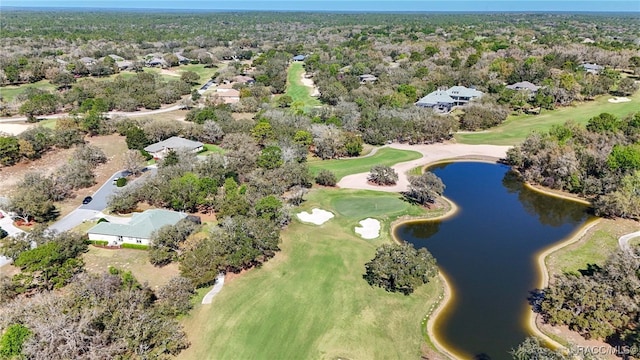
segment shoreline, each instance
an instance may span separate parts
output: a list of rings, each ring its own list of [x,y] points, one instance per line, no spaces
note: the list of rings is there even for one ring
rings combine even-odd
[[[601,218],[594,218],[596,219],[589,220],[566,239],[547,248],[538,253],[536,261],[540,277],[537,288],[542,289],[548,286],[550,277],[549,274],[549,270],[546,265],[546,258],[551,254],[565,247],[578,242],[583,239],[586,234],[596,225],[601,221]],[[565,349],[565,346],[553,339],[539,328],[537,324],[538,314],[531,309],[530,308],[528,318],[527,325],[532,333],[536,336],[540,338],[555,349]]]

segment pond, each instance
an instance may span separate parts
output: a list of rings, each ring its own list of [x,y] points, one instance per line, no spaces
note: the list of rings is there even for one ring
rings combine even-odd
[[[426,247],[435,257],[442,272],[446,275],[452,289],[452,299],[434,321],[434,329],[438,340],[453,353],[465,358],[492,359],[511,359],[509,352],[530,335],[527,325],[529,310],[527,299],[530,291],[538,286],[540,275],[536,262],[537,254],[546,248],[568,237],[590,219],[586,206],[578,203],[549,196],[528,189],[511,174],[508,167],[503,165],[475,162],[457,162],[438,165],[429,169],[442,179],[446,187],[444,195],[457,204],[459,211],[451,217],[437,221],[425,221],[406,223],[396,228],[396,237],[420,247]]]

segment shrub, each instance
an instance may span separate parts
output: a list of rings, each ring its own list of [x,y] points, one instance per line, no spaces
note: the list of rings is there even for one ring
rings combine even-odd
[[[334,173],[328,170],[321,170],[315,178],[315,180],[316,184],[324,186],[335,186],[337,182],[337,179]]]
[[[143,149],[141,150],[139,150],[141,155],[145,158],[146,162],[154,158],[153,157],[150,153]]]
[[[122,187],[126,185],[127,183],[127,179],[125,178],[118,178],[116,182],[116,186],[118,187]]]
[[[0,227],[0,239],[2,239],[8,236],[8,235],[7,231],[6,231]]]
[[[97,246],[106,246],[108,245],[108,241],[104,240],[90,240],[89,243],[90,243]]]
[[[148,245],[136,244],[123,243],[121,246],[123,248],[127,248],[141,250],[148,250],[149,246]]]
[[[100,218],[97,222],[97,224],[104,222],[109,222],[108,220],[104,218]]]

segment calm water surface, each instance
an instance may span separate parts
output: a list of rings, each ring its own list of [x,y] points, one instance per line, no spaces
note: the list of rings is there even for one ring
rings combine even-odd
[[[509,175],[507,166],[474,162],[460,162],[436,166],[430,169],[443,180],[446,186],[445,195],[459,206],[459,211],[455,216],[441,221],[408,223],[397,228],[396,236],[419,247],[426,247],[436,258],[441,269],[447,276],[453,291],[453,300],[436,320],[435,326],[436,336],[446,347],[467,358],[490,359],[511,359],[509,352],[529,335],[525,322],[528,311],[527,298],[529,291],[537,286],[539,275],[535,260],[537,252],[567,237],[589,219],[586,207],[580,204],[544,195],[527,189]]]

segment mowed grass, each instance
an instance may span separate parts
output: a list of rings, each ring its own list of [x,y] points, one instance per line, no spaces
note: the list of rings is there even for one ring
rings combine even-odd
[[[15,97],[25,92],[29,88],[35,88],[52,92],[56,90],[56,86],[51,84],[48,80],[42,80],[37,82],[28,84],[24,84],[15,86],[13,85],[0,87],[0,96],[4,101],[8,102],[13,101]]]
[[[418,358],[425,343],[421,331],[421,320],[440,295],[441,283],[436,279],[409,296],[387,292],[379,288],[370,287],[362,277],[365,263],[373,257],[377,246],[390,241],[389,222],[401,215],[426,215],[422,209],[399,200],[398,195],[367,191],[327,189],[317,189],[308,194],[308,200],[295,212],[308,211],[315,207],[331,211],[337,216],[320,226],[304,224],[296,220],[282,233],[281,251],[261,268],[251,270],[228,282],[210,305],[198,305],[183,321],[192,346],[179,355],[179,359],[399,359]],[[370,216],[383,221],[382,237],[374,240],[365,240],[356,236],[353,229],[359,221]],[[370,206],[372,202],[380,205],[377,209]]]
[[[227,66],[225,65],[217,67],[211,67],[207,68],[204,64],[190,64],[188,65],[182,65],[178,67],[173,68],[172,70],[177,71],[179,74],[185,71],[192,71],[196,73],[200,76],[198,88],[200,87],[210,80],[213,75],[218,72],[223,68]]]
[[[576,273],[580,270],[586,269],[588,264],[593,264],[602,265],[610,254],[614,252],[618,247],[618,238],[622,235],[636,231],[640,229],[637,222],[620,219],[601,219],[580,241],[562,248],[548,256],[545,261],[551,275],[565,273]]]
[[[615,115],[621,118],[640,110],[640,92],[629,98],[633,101],[621,103],[611,103],[607,101],[613,97],[609,95],[600,96],[596,100],[579,104],[575,106],[566,107],[550,111],[544,109],[540,115],[527,115],[509,116],[503,124],[483,132],[456,134],[455,137],[458,142],[469,144],[480,144],[513,145],[522,142],[531,131],[546,132],[555,124],[564,124],[569,119],[585,125],[590,118],[605,112]]]
[[[321,105],[320,101],[316,98],[311,96],[311,89],[303,84],[301,80],[302,75],[305,71],[301,62],[293,62],[288,69],[287,82],[287,86],[285,94],[291,97],[294,104],[300,104],[305,109]]]
[[[217,145],[213,144],[204,144],[203,146],[204,150],[201,152],[197,154],[199,155],[222,154],[223,154],[227,151],[226,150]]]
[[[328,170],[333,172],[338,180],[345,176],[358,173],[369,172],[372,166],[380,164],[390,166],[402,162],[418,159],[422,156],[419,152],[394,149],[385,147],[378,150],[374,155],[370,156],[351,159],[315,160],[309,162],[309,167],[314,176],[321,170]]]

